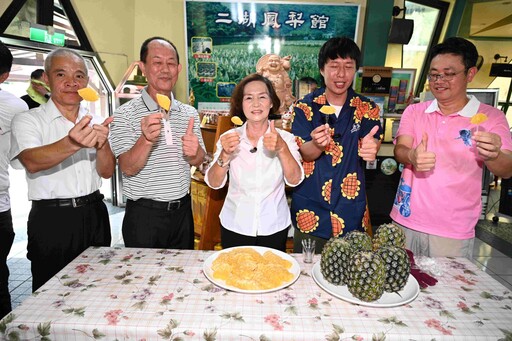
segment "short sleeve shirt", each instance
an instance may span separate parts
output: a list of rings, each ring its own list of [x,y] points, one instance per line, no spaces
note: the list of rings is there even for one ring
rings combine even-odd
[[[482,172],[484,163],[477,153],[475,144],[470,135],[477,130],[489,131],[499,135],[502,142],[502,149],[512,151],[511,133],[504,113],[493,107],[479,102],[474,96],[470,96],[470,100],[460,112],[445,116],[440,112],[436,100],[424,102],[408,106],[402,116],[396,138],[406,135],[414,138],[413,149],[420,143],[424,132],[428,135],[427,150],[436,153],[436,162],[433,170],[426,172],[416,172],[410,164],[404,167],[391,213],[391,218],[404,226],[422,232],[454,239],[468,239],[475,236],[474,228],[479,218],[481,211]],[[487,115],[487,120],[477,125],[470,122],[472,118],[477,112]]]
[[[29,200],[36,200],[62,198],[72,198],[87,195],[99,189],[101,185],[101,178],[96,169],[96,148],[82,148],[59,164],[49,169],[30,174],[26,172]],[[66,137],[75,124],[64,117],[50,98],[48,102],[38,107],[22,113],[15,116],[12,122],[12,130],[10,155],[13,167],[22,169],[22,165],[16,157],[26,149],[44,146],[48,145]],[[86,108],[80,107],[78,116],[84,115]]]
[[[130,176],[122,174],[123,193],[128,199],[135,200],[145,198],[160,201],[169,201],[178,199],[189,193],[191,180],[190,165],[183,154],[181,137],[185,135],[190,117],[194,117],[194,126],[193,130],[200,142],[200,146],[204,149],[204,145],[201,133],[199,116],[196,109],[191,106],[184,104],[172,98],[170,114],[170,122],[173,144],[167,145],[164,132],[163,122],[159,139],[154,145],[146,164],[137,174]],[[110,141],[113,152],[117,157],[131,149],[141,135],[141,120],[146,116],[159,110],[157,103],[151,97],[144,88],[141,96],[130,101],[117,109],[111,127]]]
[[[328,121],[331,128],[331,143],[317,160],[310,162],[303,162],[305,177],[304,181],[293,190],[291,208],[292,218],[296,227],[303,232],[325,239],[343,234],[352,230],[361,230],[369,225],[369,218],[366,212],[366,205],[364,163],[358,154],[360,140],[369,133],[374,126],[378,126],[379,130],[373,137],[380,138],[382,131],[380,120],[380,109],[375,103],[349,89],[347,93],[347,98],[338,116],[324,114],[319,110],[325,105],[329,106],[325,94],[325,89],[321,88],[299,100],[294,107],[292,129],[299,146],[311,140],[311,132],[317,127]]]
[[[9,191],[9,179],[8,168],[10,160],[9,159],[9,154],[11,131],[11,122],[15,114],[28,110],[28,105],[22,100],[9,92],[0,89],[0,212],[6,211],[10,208]]]

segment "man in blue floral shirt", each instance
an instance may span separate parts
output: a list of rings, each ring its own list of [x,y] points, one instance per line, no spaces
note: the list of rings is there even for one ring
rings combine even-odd
[[[291,209],[295,228],[294,237],[294,252],[302,252],[301,240],[307,236],[316,240],[316,253],[320,252],[330,237],[341,235],[353,230],[366,230],[369,225],[369,214],[367,210],[364,173],[365,161],[374,161],[379,150],[382,131],[379,115],[379,108],[368,99],[354,92],[351,87],[356,72],[359,68],[361,53],[354,41],[345,37],[336,37],[328,40],[320,49],[318,63],[325,86],[307,95],[295,104],[293,116],[292,131],[299,143],[306,179],[293,191]]]

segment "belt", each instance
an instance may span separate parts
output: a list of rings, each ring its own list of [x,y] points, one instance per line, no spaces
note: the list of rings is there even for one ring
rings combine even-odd
[[[190,195],[188,194],[183,197],[179,199],[166,202],[162,201],[158,201],[150,199],[140,198],[142,199],[134,200],[129,199],[127,200],[134,203],[134,204],[149,208],[171,211],[177,210],[184,206],[186,203],[190,202]]]
[[[80,207],[96,202],[103,200],[104,196],[98,190],[86,196],[74,198],[64,199],[58,199],[36,200],[32,201],[32,207],[71,207],[75,208]]]

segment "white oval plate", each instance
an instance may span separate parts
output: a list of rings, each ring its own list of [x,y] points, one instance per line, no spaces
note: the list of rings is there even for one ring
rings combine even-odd
[[[370,302],[365,302],[358,299],[351,294],[346,285],[337,286],[332,284],[325,280],[321,272],[320,262],[317,262],[312,269],[312,276],[316,283],[323,289],[332,295],[348,302],[364,306],[375,307],[393,307],[403,305],[411,302],[419,295],[420,289],[417,280],[411,275],[409,275],[408,281],[403,289],[397,293],[391,293],[385,292],[378,300]]]
[[[234,247],[215,252],[207,258],[203,264],[203,271],[206,277],[214,284],[227,290],[243,293],[252,293],[250,294],[264,293],[276,291],[284,288],[294,283],[298,278],[300,274],[300,267],[297,261],[289,255],[281,251],[265,247],[253,246],[242,246],[238,247]],[[288,270],[293,274],[293,278],[291,281],[284,283],[280,286],[275,288],[263,290],[247,290],[228,285],[223,280],[215,279],[213,276],[213,271],[211,267],[213,262],[220,254],[231,251],[238,248],[251,248],[260,253],[261,255],[267,251],[270,251],[284,259],[292,262],[292,267]]]

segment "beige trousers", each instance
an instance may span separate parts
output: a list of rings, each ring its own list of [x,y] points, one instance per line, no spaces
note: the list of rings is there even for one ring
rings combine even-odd
[[[395,222],[394,223],[402,228],[406,236],[406,248],[412,251],[415,256],[438,257],[465,257],[471,259],[473,252],[474,238],[466,239],[456,239],[437,236],[413,230]]]

